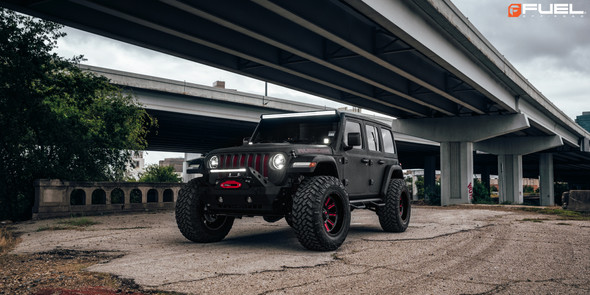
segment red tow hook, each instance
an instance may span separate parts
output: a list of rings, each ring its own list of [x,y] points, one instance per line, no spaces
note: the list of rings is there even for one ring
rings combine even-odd
[[[236,189],[241,187],[242,185],[241,183],[233,180],[229,180],[220,184],[220,187],[226,189]]]

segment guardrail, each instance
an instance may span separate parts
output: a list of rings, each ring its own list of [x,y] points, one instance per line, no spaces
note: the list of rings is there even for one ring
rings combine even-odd
[[[106,182],[88,182],[66,181],[55,179],[41,179],[35,181],[35,202],[33,208],[33,219],[37,219],[83,215],[98,215],[107,213],[143,211],[167,209],[173,209],[180,189],[183,184],[179,183]]]

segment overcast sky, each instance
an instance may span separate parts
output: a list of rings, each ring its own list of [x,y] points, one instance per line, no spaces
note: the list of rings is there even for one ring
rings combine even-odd
[[[574,11],[590,12],[590,1],[584,0],[549,1],[543,0],[530,1],[502,0],[453,0],[453,2],[486,38],[542,93],[567,115],[573,119],[584,111],[590,111],[590,14],[563,17],[543,16],[533,12],[526,13],[526,17],[508,18],[508,6],[512,3],[540,3],[543,10],[548,10],[550,3],[571,3]],[[58,54],[67,57],[83,54],[87,60],[86,64],[201,84],[210,85],[217,80],[226,81],[226,88],[259,94],[264,94],[264,82],[138,47],[70,28],[64,28],[68,35],[58,42]],[[269,85],[269,95],[277,97],[336,107],[343,106],[340,104],[277,86]],[[152,153],[145,162],[155,163],[160,154]]]

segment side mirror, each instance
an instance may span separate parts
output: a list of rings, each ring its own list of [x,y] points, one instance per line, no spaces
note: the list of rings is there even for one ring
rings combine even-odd
[[[358,133],[349,133],[347,137],[348,146],[345,146],[346,151],[351,149],[355,146],[361,146],[361,137],[360,133],[356,132]]]

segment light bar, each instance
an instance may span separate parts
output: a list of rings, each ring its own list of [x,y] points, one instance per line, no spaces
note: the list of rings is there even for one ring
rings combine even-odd
[[[326,111],[306,112],[295,113],[277,114],[264,114],[260,117],[263,119],[267,119],[286,118],[301,117],[318,116],[322,116],[335,115],[338,113],[334,110],[330,111]]]
[[[210,173],[230,173],[245,172],[247,171],[246,168],[242,168],[238,169],[214,169],[210,170]]]

